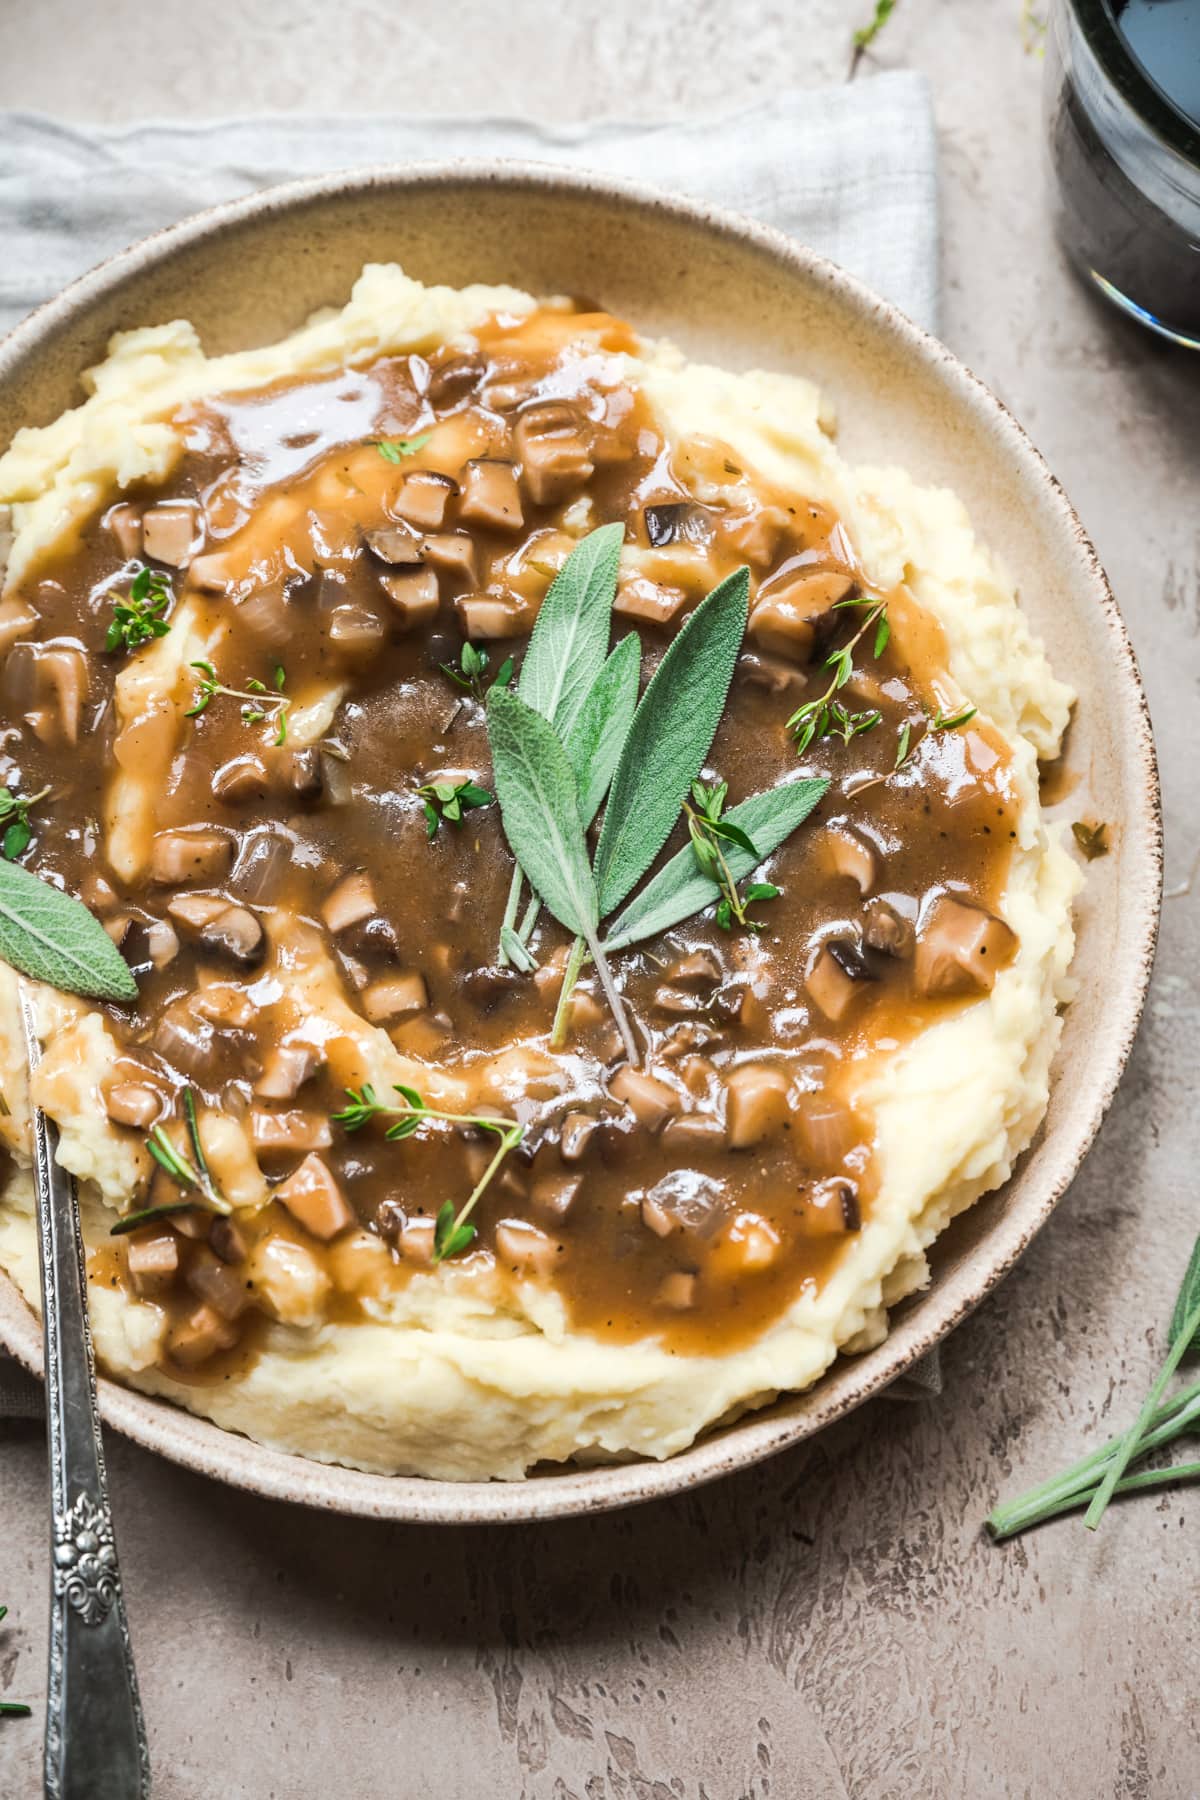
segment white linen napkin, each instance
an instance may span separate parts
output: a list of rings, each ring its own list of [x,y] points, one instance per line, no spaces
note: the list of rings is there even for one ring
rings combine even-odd
[[[526,159],[583,166],[716,203],[772,224],[850,270],[928,329],[937,329],[939,228],[935,131],[927,84],[916,72],[890,72],[837,88],[779,93],[737,113],[663,122],[605,122],[563,128],[505,119],[268,117],[190,125],[148,123],[121,130],[81,127],[25,112],[0,112],[0,330],[5,331],[75,276],[134,240],[209,205],[284,181],[350,167],[470,157]],[[40,1389],[18,1366],[0,1357],[0,1418],[40,1412]],[[941,1392],[940,1370],[935,1351],[887,1391],[897,1399]]]

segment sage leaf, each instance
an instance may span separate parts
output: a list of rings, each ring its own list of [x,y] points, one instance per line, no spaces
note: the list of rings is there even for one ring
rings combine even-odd
[[[600,527],[587,535],[571,553],[550,588],[538,613],[519,677],[517,691],[526,704],[554,724],[565,741],[606,659],[624,525],[616,523]]]
[[[1200,1238],[1197,1238],[1175,1304],[1170,1324],[1168,1341],[1171,1347],[1175,1346],[1184,1332],[1188,1322],[1200,1306]],[[1184,1354],[1200,1347],[1200,1331],[1193,1331],[1189,1342],[1184,1345]]]
[[[0,956],[21,973],[68,993],[106,1000],[135,1000],[139,992],[131,971],[103,927],[82,902],[16,864],[0,860]]]
[[[722,581],[688,618],[663,657],[642,698],[615,771],[595,860],[595,873],[601,919],[622,902],[660,852],[709,753],[724,707],[748,617],[749,572],[743,567]]]
[[[641,658],[640,641],[636,633],[630,633],[619,643],[603,665],[569,731],[563,735],[564,746],[575,771],[580,800],[580,815],[585,828],[592,823],[608,790],[636,710]]]
[[[503,926],[499,936],[500,947],[512,965],[526,974],[535,972],[538,966],[536,960],[511,926]]]
[[[588,859],[573,767],[552,724],[514,691],[492,687],[487,700],[488,728],[495,782],[505,833],[514,855],[547,907],[575,936],[594,937],[598,917],[596,891]]]
[[[674,856],[610,925],[602,946],[607,954],[665,931],[693,915],[701,912],[719,899],[719,890],[698,863],[691,842]],[[731,841],[725,857],[732,877],[738,882],[748,875],[805,820],[827,792],[829,784],[824,778],[796,780],[747,798],[723,816],[754,842],[755,855]],[[747,891],[747,899],[768,896]]]

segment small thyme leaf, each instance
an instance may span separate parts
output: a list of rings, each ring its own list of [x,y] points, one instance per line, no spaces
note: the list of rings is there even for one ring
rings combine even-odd
[[[853,31],[852,42],[855,52],[860,53],[872,45],[890,18],[895,8],[896,0],[877,0],[871,21]]]
[[[113,615],[106,632],[105,651],[112,654],[119,650],[132,651],[155,639],[165,636],[170,628],[166,616],[173,597],[168,577],[161,571],[153,571],[143,564],[136,574],[125,598],[114,602]]]
[[[110,1236],[123,1236],[145,1224],[181,1213],[194,1210],[196,1203],[190,1200],[181,1200],[144,1209],[123,1216],[110,1230]]]
[[[417,788],[417,795],[422,799],[428,840],[436,836],[440,823],[445,822],[461,827],[466,812],[491,805],[495,796],[468,778],[456,783],[441,782],[427,783]]]
[[[898,770],[906,760],[910,752],[911,722],[906,719],[899,734],[895,759],[893,766],[894,770]]]
[[[949,716],[940,711],[930,722],[930,729],[938,731],[956,729],[966,724],[976,716],[978,709],[973,706],[968,706],[953,716]]]
[[[1086,860],[1090,861],[1109,854],[1110,846],[1107,840],[1108,824],[1102,821],[1093,826],[1081,820],[1073,822],[1071,829],[1076,842]]]
[[[33,828],[29,821],[29,811],[51,792],[49,785],[28,797],[13,789],[0,788],[0,856],[9,861],[17,861],[28,847],[33,838]]]
[[[190,1160],[176,1146],[162,1124],[156,1125],[146,1141],[146,1149],[154,1160],[177,1185],[186,1190],[194,1190],[199,1199],[186,1204],[201,1204],[216,1212],[227,1215],[234,1209],[218,1188],[207,1161],[200,1138],[193,1090],[189,1087],[184,1088],[182,1099],[187,1132],[194,1160]]]
[[[411,438],[405,438],[372,440],[374,446],[385,461],[397,466],[402,460],[419,452],[430,440],[433,432],[427,432]]]
[[[292,702],[283,691],[286,681],[286,672],[280,664],[275,667],[273,681],[279,697],[272,696],[264,683],[256,678],[248,678],[245,690],[237,690],[221,683],[214,665],[206,659],[198,659],[188,665],[201,675],[197,685],[198,700],[185,713],[186,718],[196,717],[203,713],[218,695],[228,696],[243,702],[241,713],[243,722],[253,725],[272,718],[277,727],[273,742],[278,747],[286,744],[288,717]]]

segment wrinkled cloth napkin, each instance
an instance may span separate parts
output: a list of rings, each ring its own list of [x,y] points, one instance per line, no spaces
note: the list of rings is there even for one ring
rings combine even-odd
[[[122,130],[82,128],[28,113],[0,113],[0,331],[6,329],[84,270],[129,243],[204,207],[283,181],[351,167],[470,157],[527,159],[586,167],[712,202],[772,224],[844,266],[928,328],[937,330],[939,229],[935,127],[926,82],[916,73],[892,72],[832,89],[782,93],[733,114],[659,123],[612,122],[560,128],[513,120],[262,118],[184,125],[150,123]],[[16,1365],[0,1357],[0,1416],[34,1416],[41,1411],[40,1387]],[[887,1391],[896,1399],[939,1393],[942,1381],[935,1351]]]

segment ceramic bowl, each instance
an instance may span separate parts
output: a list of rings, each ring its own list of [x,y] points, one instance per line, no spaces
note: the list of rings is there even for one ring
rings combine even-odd
[[[779,233],[726,214],[601,178],[532,166],[448,164],[373,170],[281,187],[198,216],[140,243],[82,278],[20,325],[0,348],[0,446],[24,423],[43,424],[79,400],[79,371],[99,360],[113,331],[185,316],[196,323],[210,353],[267,343],[296,326],[316,307],[342,302],[364,261],[394,259],[425,282],[510,282],[534,292],[585,295],[699,357],[739,369],[756,366],[812,375],[837,405],[841,445],[852,459],[901,462],[922,482],[952,486],[964,499],[980,534],[1005,558],[1055,668],[1081,695],[1066,754],[1077,783],[1069,805],[1118,823],[1110,856],[1092,863],[1078,911],[1077,998],[1068,1011],[1045,1124],[1010,1181],[963,1216],[933,1250],[931,1286],[896,1309],[887,1341],[867,1355],[841,1359],[814,1390],[747,1416],[666,1462],[546,1471],[519,1484],[449,1483],[365,1474],[268,1450],[159,1401],[100,1381],[106,1423],[174,1461],[259,1493],[348,1513],[409,1520],[456,1522],[539,1519],[605,1509],[662,1496],[755,1462],[818,1431],[899,1377],[987,1295],[1020,1255],[1066,1191],[1109,1105],[1134,1037],[1150,973],[1162,875],[1156,762],[1145,702],[1127,633],[1095,553],[1060,486],[1008,411],[946,349],[848,275]],[[40,1328],[12,1286],[0,1277],[0,1337],[31,1369],[41,1367]]]

